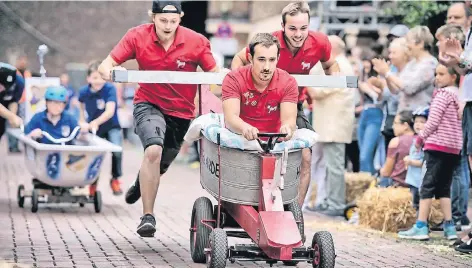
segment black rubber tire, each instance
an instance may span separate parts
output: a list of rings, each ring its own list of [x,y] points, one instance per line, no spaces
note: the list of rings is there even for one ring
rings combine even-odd
[[[326,231],[321,231],[314,234],[312,242],[312,247],[314,250],[313,268],[335,268],[335,259],[336,257],[334,243],[332,237],[330,233]],[[318,253],[316,248],[319,248]],[[318,262],[317,263],[316,258],[318,258]],[[319,256],[315,255],[319,254]]]
[[[206,263],[206,258],[204,250],[209,244],[209,238],[211,230],[208,226],[201,224],[201,220],[213,220],[213,207],[211,201],[206,197],[199,197],[194,203],[192,211],[190,229],[190,251],[192,259],[195,263]],[[213,222],[205,222],[213,228],[215,224]],[[193,230],[191,229],[195,227],[195,235]]]
[[[17,194],[17,198],[18,206],[21,208],[25,207],[24,206],[25,196],[21,194],[23,193],[21,192],[23,192],[25,188],[23,184],[20,184],[18,187]]]
[[[96,213],[100,213],[102,208],[102,198],[101,193],[100,191],[96,191],[94,197],[94,209]]]
[[[296,200],[291,203],[284,205],[285,212],[286,211],[291,211],[293,214],[295,221],[299,222],[297,224],[302,240],[303,245],[304,244],[306,240],[306,236],[304,232],[304,222],[303,213],[299,205],[297,200]]]
[[[300,262],[296,261],[283,261],[283,264],[286,266],[298,266],[296,265]]]
[[[209,240],[209,244],[211,252],[208,256],[212,256],[207,260],[207,268],[224,268],[226,267],[228,252],[228,241],[226,232],[220,228],[215,228],[210,234]]]
[[[34,214],[35,213],[38,211],[39,201],[39,193],[37,189],[33,189],[31,199],[31,203],[32,205],[31,210]]]
[[[86,206],[85,205],[85,203],[81,202],[79,202],[79,206],[82,207]]]
[[[350,204],[345,207],[344,212],[344,216],[345,220],[349,221],[351,217],[349,217],[349,212],[352,208],[353,209],[357,208],[357,206],[354,202],[354,204]]]

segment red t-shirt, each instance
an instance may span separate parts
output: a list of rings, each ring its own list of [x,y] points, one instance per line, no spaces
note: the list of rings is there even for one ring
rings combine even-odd
[[[280,49],[280,57],[277,64],[277,67],[286,71],[291,74],[298,74],[307,75],[310,71],[319,61],[324,62],[328,61],[330,59],[331,51],[331,45],[328,38],[325,34],[319,32],[309,31],[308,35],[303,45],[294,56],[285,42],[283,31],[280,30],[272,33],[279,40],[281,48]],[[303,102],[307,98],[306,91],[303,87],[300,87],[299,102]],[[249,59],[249,46],[246,49],[246,58]]]
[[[261,132],[279,132],[281,124],[280,117],[280,103],[285,102],[297,103],[298,96],[298,92],[296,80],[289,74],[285,71],[280,69],[276,69],[271,81],[267,88],[261,93],[255,88],[251,73],[252,65],[248,65],[232,71],[225,76],[222,86],[222,97],[223,101],[232,98],[236,98],[241,101],[240,112],[240,118],[245,122],[255,127]]]
[[[160,43],[155,30],[154,24],[144,24],[130,29],[116,46],[115,46],[110,54],[113,59],[119,64],[131,59],[136,59],[140,70],[157,70],[174,71],[195,72],[199,65],[204,71],[208,71],[214,68],[216,64],[210,49],[210,44],[207,38],[202,35],[182,26],[177,27],[175,39],[168,51],[165,51]],[[156,84],[140,83],[134,98],[134,103],[148,102],[157,106],[165,114],[179,118],[190,119],[194,118],[195,114],[195,108],[194,101],[198,85],[171,84]]]

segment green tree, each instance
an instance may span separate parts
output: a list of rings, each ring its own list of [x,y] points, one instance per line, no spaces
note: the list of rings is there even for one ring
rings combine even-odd
[[[414,1],[411,0],[407,1],[395,1],[392,6],[385,8],[384,11],[386,15],[392,15],[401,18],[402,22],[409,27],[413,27],[419,25],[426,25],[429,19],[437,15],[442,12],[447,10],[448,6],[447,4],[439,3],[435,1]]]

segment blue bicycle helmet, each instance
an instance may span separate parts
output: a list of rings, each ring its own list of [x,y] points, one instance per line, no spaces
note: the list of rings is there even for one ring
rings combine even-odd
[[[417,109],[413,112],[413,118],[415,118],[417,116],[421,116],[427,118],[428,118],[429,114],[429,107],[427,106],[423,107],[421,107]]]
[[[51,101],[67,102],[67,89],[62,86],[51,86],[46,89],[45,95],[45,99]]]

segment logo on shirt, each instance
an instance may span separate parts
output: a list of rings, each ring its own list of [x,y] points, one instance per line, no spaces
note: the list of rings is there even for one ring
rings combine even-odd
[[[67,137],[69,136],[71,131],[69,126],[65,125],[61,127],[61,133],[63,137]]]
[[[176,60],[177,68],[182,69],[184,68],[186,63],[179,60]]]
[[[278,102],[275,100],[269,100],[267,103],[267,110],[269,114],[272,112],[276,112],[278,109]]]
[[[272,111],[273,112],[277,111],[277,106],[273,106],[269,105],[267,107],[269,115]]]
[[[250,105],[255,106],[257,103],[257,101],[251,99],[254,97],[253,93],[249,92],[246,92],[242,95],[245,97],[245,101],[244,104],[247,105],[252,104]]]
[[[96,103],[97,107],[97,109],[101,110],[105,109],[105,101],[102,99],[97,99]]]
[[[304,69],[309,70],[310,68],[310,64],[308,61],[307,63],[303,61],[302,60],[301,66],[302,64],[302,70],[306,70]]]

